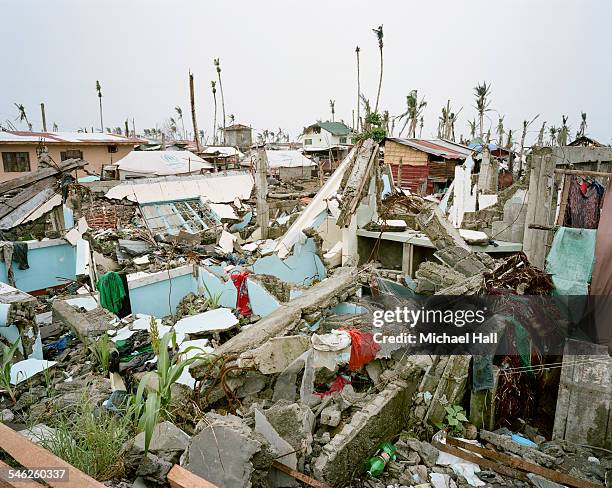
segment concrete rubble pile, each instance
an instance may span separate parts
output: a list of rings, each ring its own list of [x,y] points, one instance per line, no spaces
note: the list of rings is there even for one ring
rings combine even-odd
[[[12,363],[11,377],[0,397],[1,420],[50,450],[61,426],[56,423],[58,412],[78,416],[84,400],[98,414],[125,420],[143,414],[120,448],[121,465],[105,479],[107,486],[168,486],[168,476],[175,464],[219,487],[300,487],[299,480],[311,486],[410,486],[442,488],[470,486],[554,486],[532,464],[597,484],[612,477],[612,459],[608,453],[563,441],[548,441],[525,421],[521,433],[494,428],[494,400],[470,391],[472,356],[408,355],[404,349],[381,347],[372,341],[372,315],[380,305],[419,295],[478,295],[502,288],[516,293],[551,292],[547,275],[531,267],[523,256],[495,259],[471,246],[482,236],[463,236],[435,202],[385,187],[389,179],[379,160],[379,145],[369,139],[356,145],[319,190],[300,182],[279,184],[265,175],[231,171],[204,176],[68,184],[59,204],[68,229],[53,246],[45,244],[47,214],[39,216],[37,232],[28,232],[30,264],[46,281],[17,270],[13,287],[0,288],[0,335],[4,361]],[[357,228],[382,232],[409,227],[428,237],[435,248],[434,259],[420,264],[413,278],[363,259],[358,249]],[[454,439],[531,464],[498,468],[461,457],[470,450],[454,448]],[[383,474],[368,476],[364,464],[379,453],[383,443],[392,446],[392,454],[385,457]],[[153,401],[160,401],[147,431],[146,422]],[[20,340],[20,348],[9,358],[8,348]],[[262,212],[269,212],[266,225],[262,225]],[[24,237],[16,227],[14,241]]]

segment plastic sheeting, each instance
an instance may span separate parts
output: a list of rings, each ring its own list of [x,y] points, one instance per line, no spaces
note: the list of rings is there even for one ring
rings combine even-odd
[[[547,257],[546,271],[552,274],[552,278],[555,288],[554,293],[558,295],[588,295],[588,285],[591,279],[594,263],[595,247],[597,231],[593,229],[583,229],[560,227],[554,237],[550,251]]]

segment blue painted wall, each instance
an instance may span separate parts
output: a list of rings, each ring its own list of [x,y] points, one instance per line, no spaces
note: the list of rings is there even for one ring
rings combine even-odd
[[[132,311],[134,313],[139,313],[151,315],[160,318],[175,313],[177,306],[181,299],[191,292],[198,294],[198,288],[196,280],[191,273],[182,276],[163,280],[135,288],[129,289],[129,293]],[[170,295],[170,309],[168,301],[169,293]]]
[[[275,276],[284,281],[290,283],[309,286],[316,279],[321,280],[326,277],[326,270],[324,264],[316,253],[316,244],[312,238],[308,238],[303,245],[296,243],[293,249],[293,254],[282,261],[277,255],[266,256],[257,260],[252,266],[254,274],[266,274]]]
[[[76,248],[66,242],[61,244],[41,248],[29,249],[28,254],[29,269],[25,270],[19,270],[15,262],[13,262],[13,269],[16,283],[15,287],[26,292],[31,292],[54,286],[66,284],[66,282],[55,277],[60,277],[72,279],[76,279]],[[8,283],[8,278],[5,262],[0,262],[0,281]]]

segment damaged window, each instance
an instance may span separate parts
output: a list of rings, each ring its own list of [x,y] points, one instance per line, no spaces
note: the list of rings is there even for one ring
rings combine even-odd
[[[61,161],[64,161],[70,159],[83,159],[83,154],[81,150],[67,150],[60,153]]]
[[[312,139],[305,139],[304,144],[307,145],[312,145]]]
[[[28,152],[3,152],[2,155],[4,172],[23,172],[30,171],[30,161]]]
[[[215,226],[218,222],[215,214],[209,207],[197,199],[188,200],[147,204],[141,205],[141,210],[147,225],[153,234],[167,234],[177,235],[181,230],[191,233],[197,233]]]

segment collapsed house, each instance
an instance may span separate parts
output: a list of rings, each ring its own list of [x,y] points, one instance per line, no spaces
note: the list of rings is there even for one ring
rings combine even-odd
[[[259,151],[254,172],[229,171],[193,176],[173,176],[68,184],[62,206],[72,217],[73,227],[58,238],[75,253],[58,259],[48,274],[68,279],[59,288],[54,281],[30,284],[26,279],[43,273],[51,259],[31,264],[0,297],[0,328],[11,329],[7,346],[21,336],[21,361],[39,360],[30,370],[14,360],[11,382],[15,403],[6,395],[1,404],[14,417],[28,412],[47,435],[54,403],[72,407],[79,388],[85,388],[96,407],[112,414],[125,414],[125,399],[146,390],[148,402],[158,398],[164,363],[178,368],[167,407],[173,414],[125,441],[121,476],[144,483],[189,486],[188,479],[219,487],[296,486],[296,479],[311,486],[475,486],[552,481],[570,486],[595,486],[605,480],[612,463],[606,452],[612,440],[609,418],[611,389],[607,347],[572,348],[553,353],[538,349],[529,315],[515,308],[533,309],[524,296],[544,297],[573,290],[605,289],[609,233],[578,227],[556,227],[549,219],[593,206],[571,198],[574,170],[559,170],[563,190],[555,192],[550,148],[532,152],[529,178],[499,192],[497,175],[484,156],[477,177],[469,153],[462,164],[453,163],[453,182],[441,200],[406,193],[380,158],[380,145],[368,139],[356,145],[314,195],[282,185],[268,192],[266,158]],[[513,339],[510,350],[488,349],[477,352],[414,349],[386,339],[402,329],[392,320],[374,341],[376,314],[407,304],[420,309],[440,297],[519,300],[520,306],[508,310],[495,330]],[[591,280],[589,261],[567,267],[567,238],[581,242],[580,256],[599,256]],[[90,351],[110,342],[109,360],[104,366],[87,360]],[[600,228],[612,214],[604,205],[595,226]],[[46,376],[59,394],[53,396],[41,385]],[[587,199],[600,194],[594,182],[586,188]],[[17,427],[37,442],[43,442],[22,425]],[[43,292],[38,301],[25,292]],[[508,240],[497,239],[503,230]]]

